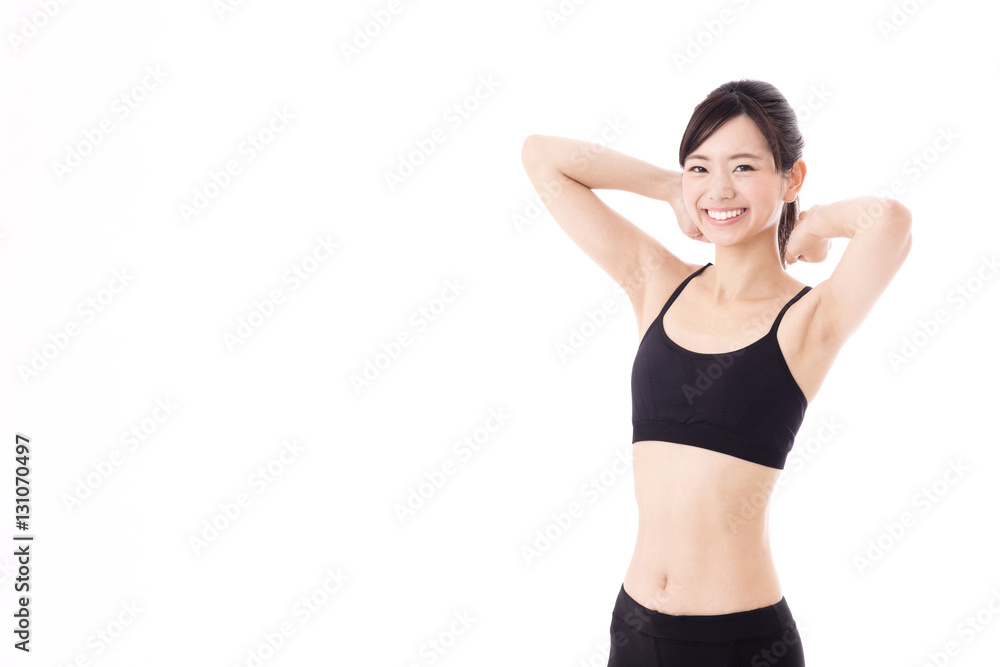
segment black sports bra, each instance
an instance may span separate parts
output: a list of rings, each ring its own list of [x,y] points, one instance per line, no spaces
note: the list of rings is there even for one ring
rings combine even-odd
[[[642,338],[633,365],[631,378],[633,441],[653,440],[685,444],[715,451],[773,468],[782,469],[809,403],[791,374],[777,341],[776,333],[784,312],[812,287],[806,286],[783,306],[767,335],[737,351],[713,354],[692,352],[677,345],[666,334],[663,322],[664,314],[686,285],[709,266],[710,262],[689,276],[678,286]]]

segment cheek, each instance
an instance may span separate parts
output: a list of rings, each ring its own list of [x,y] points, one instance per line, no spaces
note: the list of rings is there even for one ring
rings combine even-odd
[[[780,220],[780,209],[781,203],[780,192],[776,192],[772,183],[754,179],[748,179],[741,183],[737,195],[754,210],[753,218],[761,225],[768,226],[770,220]],[[777,206],[777,214],[775,211]]]
[[[742,196],[752,205],[757,205],[758,207],[762,204],[766,204],[774,200],[777,195],[769,184],[756,181],[750,181],[745,183],[741,191]]]

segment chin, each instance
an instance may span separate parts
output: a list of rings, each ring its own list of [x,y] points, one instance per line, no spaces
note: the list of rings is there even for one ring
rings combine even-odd
[[[719,234],[716,232],[711,235],[703,234],[705,240],[714,245],[720,247],[726,247],[738,245],[742,242],[743,238],[733,238],[724,234]]]

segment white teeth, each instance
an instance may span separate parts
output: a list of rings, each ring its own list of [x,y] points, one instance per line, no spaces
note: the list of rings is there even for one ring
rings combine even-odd
[[[745,208],[726,212],[717,212],[711,211],[706,209],[707,214],[714,219],[721,220],[725,220],[730,218],[735,217],[743,213],[746,209]]]

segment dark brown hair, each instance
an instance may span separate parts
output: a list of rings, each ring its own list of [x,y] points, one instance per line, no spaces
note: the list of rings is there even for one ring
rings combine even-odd
[[[784,96],[771,84],[759,80],[742,79],[723,84],[711,92],[695,109],[681,140],[679,154],[681,169],[689,155],[728,120],[744,114],[757,126],[769,145],[777,171],[787,176],[794,162],[802,157],[804,141],[798,127],[796,115]],[[782,267],[786,267],[785,254],[787,242],[797,216],[798,202],[798,196],[794,201],[785,203],[778,229],[778,248]]]

